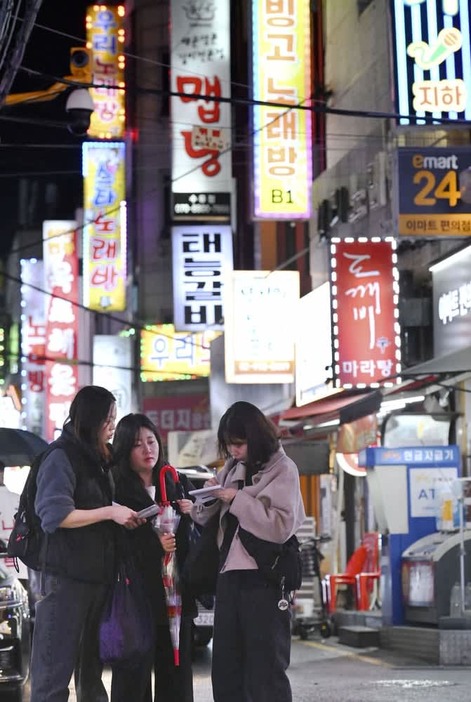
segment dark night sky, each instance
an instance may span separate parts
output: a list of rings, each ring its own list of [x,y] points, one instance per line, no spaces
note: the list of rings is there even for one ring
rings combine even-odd
[[[81,205],[82,194],[81,183],[81,140],[67,132],[65,105],[66,95],[61,95],[52,101],[8,107],[4,106],[0,112],[0,204],[2,212],[2,226],[0,234],[0,258],[10,249],[12,237],[18,226],[18,212],[22,205],[18,200],[18,188],[20,180],[36,181],[37,210],[32,226],[39,226],[42,218],[68,218],[73,216],[75,208]],[[45,73],[44,77],[28,75],[20,69],[9,93],[27,92],[44,89],[55,81],[47,75],[61,77],[70,74],[69,61],[71,47],[83,45],[85,34],[85,22],[86,6],[92,3],[79,0],[45,0],[36,19],[36,24],[79,38],[81,41],[49,31],[38,26],[33,27],[21,66]],[[44,204],[44,194],[52,182],[56,185],[58,197],[55,208],[47,209]],[[28,121],[24,122],[6,120],[6,116]],[[48,121],[56,124],[47,126]]]
[[[70,48],[83,43],[67,36],[61,36],[61,33],[78,37],[83,41],[85,36],[85,16],[88,3],[81,0],[75,0],[65,3],[61,0],[44,0],[27,44],[22,63],[23,68],[29,68],[45,73],[44,77],[28,75],[21,68],[17,74],[11,92],[16,93],[26,91],[39,90],[48,86],[54,81],[46,76],[56,76],[60,77],[69,74],[69,64]],[[21,112],[40,122],[43,115],[45,120],[49,117],[60,120],[63,112],[63,101],[60,97],[52,102],[26,106],[22,106]],[[54,132],[52,128],[47,130],[48,141],[54,143]],[[55,139],[60,142],[64,134],[59,127]]]

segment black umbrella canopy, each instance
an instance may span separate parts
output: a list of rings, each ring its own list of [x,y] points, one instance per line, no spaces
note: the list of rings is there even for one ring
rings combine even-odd
[[[12,428],[0,427],[0,460],[6,466],[17,466],[30,465],[35,456],[44,451],[48,446],[47,442],[37,435],[26,430]]]

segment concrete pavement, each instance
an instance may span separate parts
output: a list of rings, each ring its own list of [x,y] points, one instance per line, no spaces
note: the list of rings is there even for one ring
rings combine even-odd
[[[318,637],[313,637],[306,641],[300,641],[295,637],[293,641],[291,665],[289,675],[292,685],[294,702],[313,702],[317,700],[328,702],[398,702],[444,702],[468,702],[471,698],[469,690],[470,667],[446,668],[440,666],[432,666],[421,660],[396,652],[379,648],[359,649],[339,644],[336,636],[323,641]],[[195,702],[213,702],[210,678],[211,647],[197,650],[193,668],[194,680]],[[104,679],[109,691],[111,676],[109,671],[105,671]],[[75,694],[72,688],[69,701],[76,702]],[[28,702],[29,698],[25,696],[24,702]]]

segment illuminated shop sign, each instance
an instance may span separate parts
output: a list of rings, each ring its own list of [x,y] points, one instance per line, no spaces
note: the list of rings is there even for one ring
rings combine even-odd
[[[457,120],[471,118],[471,100],[470,95],[471,75],[470,20],[469,4],[468,0],[392,0],[394,33],[397,109],[401,115],[413,115],[413,119],[402,117],[399,124],[423,124],[424,120],[416,119],[424,116]]]
[[[397,232],[404,236],[437,237],[463,237],[471,235],[471,153],[469,148],[400,148],[397,152],[398,164],[396,174],[397,181],[394,190],[397,195]]]
[[[116,397],[117,421],[125,415],[133,411],[133,399],[132,395],[133,379],[133,339],[129,336],[105,335],[94,335],[93,340],[93,383],[107,388]]]
[[[330,284],[325,283],[299,299],[299,317],[296,342],[296,405],[301,406],[332,393],[332,385],[327,383],[327,379],[332,377],[331,305]]]
[[[332,239],[331,250],[332,317],[333,327],[335,387],[372,387],[392,385],[399,382],[400,364],[400,329],[398,319],[398,282],[397,259],[394,240],[386,240],[361,238],[356,240],[350,239]]]
[[[210,342],[221,334],[213,331],[199,332],[176,332],[174,326],[170,324],[163,325],[150,325],[141,331],[141,382],[154,381],[184,380],[209,376],[210,370]]]
[[[310,96],[312,92],[311,75],[310,0],[252,0],[252,51],[254,99],[279,105],[255,105],[253,109],[254,193],[254,217],[270,219],[294,218],[309,219],[311,211],[311,193],[312,172]],[[299,105],[306,109],[295,108]]]
[[[21,364],[22,384],[21,388],[22,398],[23,424],[25,428],[40,436],[44,436],[45,392],[45,380],[46,304],[50,299],[41,292],[44,288],[44,274],[43,261],[34,259],[22,259],[21,265]]]
[[[471,245],[430,267],[433,280],[433,318],[434,340],[434,356],[439,357],[467,347],[471,345]]]
[[[294,383],[295,345],[297,323],[297,310],[299,299],[299,273],[294,271],[234,271],[226,278],[223,297],[225,314],[225,378],[227,383]]]
[[[125,191],[125,145],[120,142],[85,142],[83,146],[84,208],[83,281],[83,299],[86,306],[97,311],[124,311],[126,307],[126,214]]]
[[[91,88],[90,92],[94,103],[94,111],[91,116],[90,125],[88,136],[102,139],[123,138],[125,129],[125,58],[123,53],[125,40],[124,19],[125,10],[123,6],[94,5],[87,8],[86,26],[87,46],[92,52],[92,72],[93,84],[100,87]]]
[[[222,298],[224,276],[233,270],[232,232],[230,226],[201,226],[176,227],[172,228],[173,292],[174,320],[176,330],[202,331],[206,329],[219,330],[224,329]]]
[[[420,466],[421,464],[436,467],[454,466],[460,464],[460,451],[458,446],[451,445],[441,447],[431,446],[426,446],[414,448],[409,447],[405,448],[368,447],[359,451],[359,464],[364,466],[387,465],[407,465]]]
[[[230,218],[230,195],[232,188],[231,130],[230,35],[230,0],[211,0],[207,2],[188,2],[184,0],[171,0],[171,90],[179,95],[171,95],[172,133],[172,192],[174,196],[172,204],[172,219],[207,219],[226,220]]]
[[[43,222],[44,289],[49,293],[47,298],[45,351],[46,357],[46,413],[44,438],[48,441],[53,440],[68,416],[70,404],[78,389],[78,304],[79,300],[78,279],[77,225],[75,221],[51,221]]]

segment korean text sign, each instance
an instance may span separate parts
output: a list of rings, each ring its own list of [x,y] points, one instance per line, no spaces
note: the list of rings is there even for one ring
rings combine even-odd
[[[120,142],[85,142],[83,147],[84,207],[83,283],[83,296],[85,305],[96,311],[124,311],[126,306],[126,233],[125,178],[125,145]]]
[[[299,299],[299,273],[294,271],[248,271],[233,271],[225,281],[223,298],[225,313],[225,378],[227,383],[294,383],[295,349],[297,314]]]
[[[433,320],[434,342],[433,346],[434,356],[438,357],[452,353],[471,345],[471,245],[454,253],[431,267],[433,283]]]
[[[87,32],[87,45],[91,47],[92,55],[93,84],[97,86],[90,89],[94,105],[88,136],[95,138],[122,138],[124,134],[125,122],[125,83],[124,79],[125,59],[123,52],[125,35],[124,24],[124,6],[93,5],[87,8],[86,28]]]
[[[181,330],[203,331],[208,328],[212,330],[220,330],[224,329],[223,320],[222,291],[225,274],[231,272],[233,268],[232,233],[230,226],[199,225],[172,227],[173,293],[175,328]]]
[[[434,237],[471,236],[471,154],[468,148],[418,148],[400,148],[397,152],[398,165],[396,174],[397,184],[395,191],[398,195],[398,234],[406,236]]]
[[[190,395],[147,397],[143,399],[143,409],[159,430],[162,440],[166,442],[169,431],[180,431],[185,432],[209,429],[211,425],[209,407],[209,396],[200,393]]]
[[[21,325],[21,346],[23,383],[22,384],[22,396],[25,425],[27,429],[40,436],[44,436],[45,393],[46,389],[45,366],[46,322],[46,307],[49,297],[39,291],[44,289],[44,270],[43,261],[32,259],[22,259],[21,264],[21,303],[23,310]]]
[[[312,174],[310,95],[312,91],[310,65],[311,61],[310,16],[310,0],[252,0],[252,50],[254,98],[274,105],[255,105],[253,109],[254,197],[254,215],[258,218],[276,219],[285,218],[309,218],[311,210],[310,193]]]
[[[400,371],[400,339],[397,308],[398,294],[397,271],[395,267],[394,242],[389,240],[334,240],[331,247],[334,354],[335,386],[360,387],[387,384],[398,382],[397,375]]]
[[[52,441],[57,430],[61,429],[68,415],[70,404],[78,389],[78,367],[77,363],[78,339],[78,261],[76,222],[47,220],[43,224],[44,288],[49,294],[46,304],[46,403],[47,413],[44,439]]]
[[[230,0],[211,0],[207,2],[188,2],[184,0],[171,0],[171,90],[180,94],[171,96],[172,128],[172,193],[204,193],[223,192],[230,193],[232,188],[231,143],[231,108],[228,100],[231,96],[230,69]]]
[[[471,119],[471,60],[469,2],[464,1],[428,0],[392,0],[393,48],[395,63],[396,93],[397,109],[401,115],[400,124],[425,124],[423,117],[446,118],[452,120]]]
[[[221,332],[176,332],[174,326],[170,324],[163,325],[150,325],[141,331],[141,378],[142,382],[152,381],[185,380],[195,377],[207,377],[210,373],[210,342]]]

